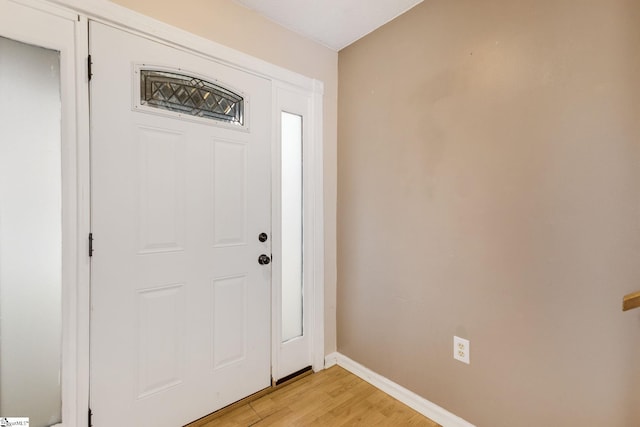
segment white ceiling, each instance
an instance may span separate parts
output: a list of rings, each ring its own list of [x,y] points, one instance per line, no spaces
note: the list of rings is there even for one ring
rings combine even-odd
[[[310,38],[334,50],[338,51],[400,15],[424,0],[233,0],[256,11],[270,19],[287,28]]]

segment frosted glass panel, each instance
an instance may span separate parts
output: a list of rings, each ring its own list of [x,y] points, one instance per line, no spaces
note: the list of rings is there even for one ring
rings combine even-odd
[[[60,382],[61,348],[61,112],[59,53],[0,37],[0,416],[29,417],[31,427],[51,426],[61,421],[61,386]]]
[[[303,334],[303,291],[302,268],[302,182],[302,117],[298,115],[282,112],[281,120],[282,148],[282,308],[282,342],[290,340]]]

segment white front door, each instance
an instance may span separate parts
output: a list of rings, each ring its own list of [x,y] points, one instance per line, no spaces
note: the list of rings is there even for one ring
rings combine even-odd
[[[179,427],[270,385],[270,266],[257,263],[261,254],[270,256],[271,162],[271,82],[193,54],[93,21],[90,27],[90,49],[92,58],[91,105],[92,216],[93,245],[91,294],[91,404],[94,426],[105,427],[114,425],[166,427]],[[222,86],[244,98],[235,103],[222,97],[213,103],[200,99],[216,95],[213,86]],[[201,89],[191,93],[180,85],[194,84]],[[265,243],[259,240],[260,233],[268,234]],[[179,76],[195,77],[191,84]],[[202,118],[190,115],[197,110]]]

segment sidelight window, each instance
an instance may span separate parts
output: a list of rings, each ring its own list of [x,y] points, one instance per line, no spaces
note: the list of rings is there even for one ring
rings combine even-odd
[[[29,417],[31,427],[44,427],[60,423],[62,415],[61,387],[62,287],[62,202],[61,127],[62,113],[60,71],[60,52],[0,37],[0,398],[0,416]]]
[[[281,190],[282,204],[281,208],[282,218],[282,342],[290,340],[303,335],[303,315],[303,201],[302,197],[303,185],[303,163],[302,116],[285,112],[281,112],[281,120],[282,174],[281,178],[282,186]]]

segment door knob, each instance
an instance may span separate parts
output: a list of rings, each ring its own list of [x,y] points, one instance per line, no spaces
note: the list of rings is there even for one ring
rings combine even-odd
[[[270,257],[265,254],[261,254],[258,259],[259,264],[262,265],[266,265],[270,263],[271,261]]]

